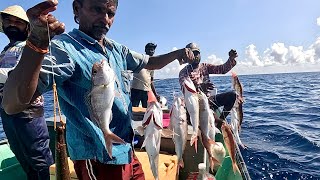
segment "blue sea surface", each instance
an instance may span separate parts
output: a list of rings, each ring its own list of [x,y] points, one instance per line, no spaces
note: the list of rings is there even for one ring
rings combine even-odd
[[[312,73],[273,74],[265,75],[252,75],[238,76],[243,85],[245,101],[244,106],[244,119],[240,136],[243,142],[248,148],[241,151],[252,180],[269,179],[283,180],[284,179],[292,180],[305,179],[320,179],[320,75],[319,71]],[[167,98],[169,107],[171,106],[174,92],[177,94],[181,92],[177,79],[155,80],[155,86],[159,94]],[[231,76],[216,76],[211,78],[215,85],[219,88],[218,93],[231,90]],[[52,92],[46,93],[46,117],[52,117],[53,108],[52,105]]]

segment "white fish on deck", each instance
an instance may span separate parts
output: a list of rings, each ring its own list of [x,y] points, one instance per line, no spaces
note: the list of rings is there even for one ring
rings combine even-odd
[[[112,143],[126,143],[121,138],[116,135],[110,130],[109,125],[112,120],[112,107],[114,100],[115,94],[115,90],[114,86],[115,82],[115,74],[106,61],[103,60],[94,64],[92,68],[92,88],[88,97],[89,98],[88,107],[91,114],[91,120],[95,122],[102,131],[105,139],[105,146],[111,159],[112,157]]]

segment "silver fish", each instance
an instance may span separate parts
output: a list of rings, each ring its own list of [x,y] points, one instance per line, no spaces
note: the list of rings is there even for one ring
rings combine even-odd
[[[191,147],[194,143],[195,145],[195,150],[197,153],[197,142],[198,138],[199,122],[199,101],[198,94],[194,85],[191,79],[189,77],[187,78],[186,78],[183,84],[183,91],[186,107],[188,112],[190,116],[190,120],[193,128],[193,133],[191,137],[190,144]]]
[[[163,127],[162,118],[163,120],[163,113],[161,109],[161,105],[157,102],[155,98],[152,99],[154,100],[150,101],[149,102],[147,109],[142,122],[142,126],[144,129],[144,136],[145,138],[141,148],[145,147],[146,150],[148,155],[151,168],[153,175],[156,180],[158,179],[158,172],[159,156],[161,139],[161,135]]]
[[[175,97],[173,101],[173,103],[172,107],[170,111],[170,128],[175,134],[173,135],[173,139],[175,146],[175,151],[177,155],[179,163],[178,162],[178,167],[184,168],[183,153],[185,149],[187,140],[188,128],[186,110],[185,104],[183,99],[179,97]]]
[[[206,150],[209,156],[209,161],[211,169],[213,169],[215,163],[216,164],[221,164],[214,156],[211,151],[215,143],[215,128],[214,123],[215,125],[215,119],[212,111],[210,108],[207,96],[202,92],[200,92],[199,97],[199,108],[200,106],[199,115],[200,123],[199,121],[201,133],[201,139],[202,143]]]
[[[244,148],[246,148],[244,144],[242,142],[239,135],[240,120],[239,119],[237,109],[238,108],[234,107],[231,110],[231,126],[233,133],[235,137],[236,142]]]
[[[91,112],[91,118],[98,126],[102,131],[105,139],[105,143],[108,154],[112,159],[112,143],[126,143],[121,138],[116,135],[110,130],[109,125],[112,120],[112,107],[114,100],[115,94],[115,90],[114,86],[115,82],[115,74],[106,61],[103,60],[94,64],[92,68],[92,88],[89,95],[89,109]]]

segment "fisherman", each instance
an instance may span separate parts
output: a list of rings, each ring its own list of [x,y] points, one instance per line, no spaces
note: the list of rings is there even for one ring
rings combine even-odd
[[[181,88],[186,77],[190,77],[197,90],[204,92],[207,96],[209,100],[210,108],[215,110],[216,109],[223,106],[223,111],[219,116],[215,116],[218,128],[221,128],[222,123],[230,112],[235,102],[236,98],[236,93],[233,91],[226,92],[214,95],[211,94],[211,91],[215,88],[213,84],[210,80],[209,74],[225,74],[231,70],[235,66],[237,62],[236,61],[237,53],[234,49],[229,52],[229,58],[227,62],[221,65],[217,65],[206,63],[200,63],[201,59],[200,50],[199,46],[195,43],[190,43],[185,47],[191,49],[194,55],[195,59],[192,63],[190,63],[181,70],[179,74],[179,81]]]
[[[131,98],[132,106],[134,107],[138,107],[140,102],[143,108],[147,108],[148,92],[148,91],[152,90],[158,101],[159,103],[160,99],[160,96],[158,96],[154,86],[153,79],[154,81],[154,70],[143,69],[138,73],[134,73],[134,74],[131,86]],[[155,50],[157,46],[155,43],[147,43],[145,46],[145,53],[150,56],[154,56]]]
[[[160,56],[150,56],[137,53],[118,43],[106,37],[106,35],[114,21],[118,5],[118,0],[73,0],[74,21],[79,24],[79,28],[63,35],[65,25],[49,13],[55,10],[59,6],[57,1],[52,0],[42,2],[31,8],[27,12],[32,29],[18,65],[10,74],[4,88],[4,98],[2,104],[7,114],[15,114],[24,109],[33,97],[51,90],[53,85],[52,72],[54,72],[61,107],[67,119],[66,134],[69,154],[74,163],[74,168],[79,179],[102,179],[109,178],[117,180],[124,179],[144,179],[144,174],[141,165],[133,151],[133,138],[134,134],[131,123],[132,110],[130,100],[129,71],[138,72],[143,68],[150,69],[159,69],[177,59],[181,62],[191,62],[194,58],[192,51],[186,47]],[[109,156],[106,149],[104,137],[100,129],[91,121],[89,109],[85,102],[88,92],[91,88],[91,70],[94,63],[102,60],[104,58],[115,72],[115,89],[116,93],[112,109],[112,121],[109,126],[111,131],[125,141],[127,144],[113,144],[112,160]],[[55,39],[51,41],[51,51],[49,54],[49,40],[53,35]],[[55,64],[50,66],[52,60]],[[48,29],[50,34],[48,38]]]
[[[10,144],[10,147],[26,174],[28,179],[37,179],[41,180],[50,179],[49,167],[53,162],[53,158],[49,146],[49,135],[44,115],[44,101],[43,96],[35,96],[35,98],[24,106],[19,113],[9,115],[4,112],[1,107],[1,116],[5,133]],[[3,86],[5,82],[8,72],[16,66],[23,49],[26,44],[26,40],[30,31],[30,25],[26,13],[21,6],[15,5],[7,8],[0,12],[0,31],[4,33],[8,38],[10,42],[4,49],[0,55],[0,64],[1,80],[0,99],[2,99]],[[20,90],[25,90],[28,88],[24,88]]]

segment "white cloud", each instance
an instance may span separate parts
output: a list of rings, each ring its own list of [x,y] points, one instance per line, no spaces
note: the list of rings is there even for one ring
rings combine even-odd
[[[301,72],[312,71],[320,71],[320,36],[309,47],[305,48],[302,46],[293,46],[289,45],[287,46],[281,42],[276,42],[271,45],[271,47],[264,50],[260,55],[255,46],[256,45],[252,44],[248,45],[244,51],[245,58],[241,59],[238,58],[238,64],[233,70],[240,74],[275,73]],[[155,72],[156,73],[155,77],[160,79],[167,78],[178,78],[179,71],[186,65],[179,65],[178,61],[174,61],[162,69]],[[214,54],[207,57],[202,57],[202,62],[206,62],[214,64],[223,64],[225,61]],[[317,23],[320,27],[320,16],[317,20]],[[177,48],[173,48],[172,50],[177,50]]]
[[[320,26],[320,17],[318,17],[317,20],[317,25]]]

